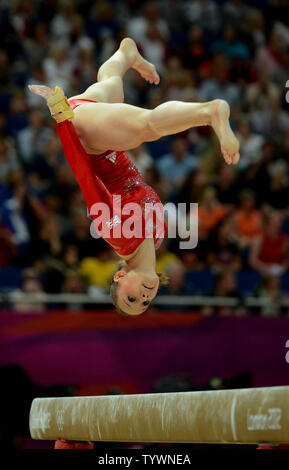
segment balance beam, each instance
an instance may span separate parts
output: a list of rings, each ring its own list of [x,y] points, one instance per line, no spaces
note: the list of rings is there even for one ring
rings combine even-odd
[[[195,392],[187,392],[133,395],[55,398],[37,398],[33,400],[30,413],[30,431],[33,439],[56,440],[60,438],[75,441],[157,442],[194,443],[289,443],[289,386]]]

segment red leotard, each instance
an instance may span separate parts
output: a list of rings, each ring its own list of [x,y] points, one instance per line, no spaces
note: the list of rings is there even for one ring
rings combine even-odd
[[[91,215],[91,207],[96,203],[105,203],[110,207],[112,217],[113,195],[121,195],[121,204],[118,209],[117,212],[121,220],[121,225],[133,214],[125,215],[121,214],[121,208],[128,203],[137,203],[143,210],[146,203],[154,204],[161,204],[159,198],[154,190],[144,182],[140,174],[127,155],[124,151],[115,151],[109,150],[101,154],[97,155],[88,154],[82,146],[71,121],[66,120],[61,123],[56,123],[56,130],[61,142],[66,158],[83,193],[88,210]],[[119,255],[128,255],[134,252],[141,242],[146,238],[144,230],[142,232],[143,236],[137,237],[125,238],[122,234],[120,238],[113,238],[112,230],[107,237],[103,237]],[[156,248],[159,247],[163,239],[167,234],[167,225],[164,221],[161,225],[154,222],[151,226],[150,236],[153,236]],[[96,102],[91,100],[77,99],[70,99],[69,102],[72,109],[86,102]],[[140,223],[144,226],[144,216],[142,212],[141,218],[136,216],[133,223]]]

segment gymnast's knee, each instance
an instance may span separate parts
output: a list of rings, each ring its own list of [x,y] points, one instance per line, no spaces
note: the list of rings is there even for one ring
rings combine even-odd
[[[124,98],[123,83],[122,78],[119,76],[110,76],[100,82],[100,85],[101,83],[103,89],[103,93],[105,97],[105,101],[109,103],[122,103],[124,102]]]
[[[154,110],[148,110],[148,113],[146,119],[146,131],[148,135],[147,140],[144,141],[152,141],[160,139],[162,136],[162,135],[157,129]]]

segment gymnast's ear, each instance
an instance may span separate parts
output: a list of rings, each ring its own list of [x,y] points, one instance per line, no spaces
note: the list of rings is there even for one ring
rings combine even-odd
[[[114,282],[118,282],[120,278],[125,276],[127,273],[128,272],[124,269],[120,269],[122,270],[119,270],[114,274],[113,279]]]

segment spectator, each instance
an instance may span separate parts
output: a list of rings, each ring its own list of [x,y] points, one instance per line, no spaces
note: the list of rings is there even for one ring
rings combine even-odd
[[[241,192],[240,197],[240,206],[235,212],[234,218],[236,230],[236,233],[239,239],[239,242],[242,247],[250,246],[256,238],[261,233],[262,227],[262,221],[260,212],[256,209],[255,204],[255,196],[252,190],[246,189]]]
[[[209,101],[218,98],[226,100],[232,107],[239,105],[241,97],[241,92],[239,86],[231,82],[229,78],[230,71],[228,62],[226,61],[219,62],[215,59],[214,69],[212,74],[214,78],[209,78],[203,81],[203,82],[199,88],[198,93],[201,99],[205,101]]]
[[[258,109],[264,106],[265,102],[280,95],[279,87],[274,82],[270,81],[270,76],[268,70],[264,69],[261,71],[257,72],[256,82],[249,83],[244,91],[245,95],[245,105],[252,109]]]
[[[199,202],[201,196],[203,192],[205,186],[208,182],[207,176],[203,171],[199,170],[192,170],[188,175],[182,185],[178,194],[177,198],[177,202],[181,203],[185,203],[189,204],[190,202],[195,203]]]
[[[29,1],[24,1],[17,4],[12,16],[11,21],[15,30],[18,34],[20,39],[22,40],[26,38],[31,27],[33,16],[33,9],[32,2],[28,0]]]
[[[216,286],[214,294],[217,296],[222,297],[238,297],[239,295],[238,290],[237,292],[236,281],[235,276],[233,271],[229,269],[227,269],[220,273],[217,277],[216,282]]]
[[[165,92],[163,100],[168,101],[174,100],[187,101],[198,101],[195,79],[191,71],[183,66],[182,62],[182,58],[179,56],[170,56],[166,61],[166,68],[165,73],[163,79],[163,85]]]
[[[288,239],[287,235],[282,230],[282,217],[278,212],[272,211],[265,217],[263,229],[261,235],[256,239],[252,245],[250,256],[250,263],[253,269],[255,269],[260,272],[263,276],[274,275],[282,275],[288,267],[289,262]]]
[[[76,11],[75,8],[74,2],[70,0],[62,0],[64,1],[58,2],[57,9],[54,13],[52,20],[50,24],[50,32],[52,37],[54,41],[60,41],[58,40],[68,39],[71,28],[71,22]]]
[[[164,71],[164,66],[166,51],[166,46],[162,36],[161,32],[158,28],[157,24],[155,22],[151,22],[147,24],[147,29],[145,37],[142,41],[141,45],[144,56],[147,60],[155,65],[158,72],[162,75]]]
[[[100,2],[95,2],[92,7],[88,9],[89,13],[88,20],[86,25],[86,29],[89,36],[94,40],[103,45],[102,49],[106,49],[107,43],[111,43],[112,39],[116,36],[119,28],[119,23],[114,9],[110,2],[104,0]],[[103,56],[102,59],[106,60],[108,57]],[[110,56],[112,51],[110,50]]]
[[[237,289],[236,279],[234,271],[230,269],[226,269],[217,275],[216,281],[216,285],[215,290],[210,295],[227,299],[231,298],[236,300],[237,302],[236,306],[232,307],[228,305],[227,306],[225,301],[224,304],[219,306],[214,309],[211,307],[204,307],[203,312],[206,316],[210,316],[215,313],[219,316],[226,316],[234,314],[238,316],[241,316],[245,314],[245,310],[242,304],[242,299]]]
[[[53,136],[53,131],[44,125],[44,120],[42,115],[40,111],[36,109],[32,109],[29,113],[29,125],[25,128],[19,132],[17,137],[20,154],[24,161],[27,165],[31,164],[38,156],[42,157],[49,139]]]
[[[4,138],[5,137],[0,137],[0,184],[8,180],[8,177],[11,171],[19,167],[19,162],[14,148],[9,144],[9,140]]]
[[[37,230],[40,222],[44,217],[46,213],[44,208],[37,199],[29,195],[27,188],[24,182],[18,182],[13,189],[12,197],[4,202],[2,213],[2,221],[4,226],[10,230],[13,235],[13,241],[19,249],[19,254],[24,256],[28,254],[29,245],[32,239],[36,237]]]
[[[66,235],[64,237],[63,241],[64,245],[71,244],[75,245],[77,247],[80,259],[81,260],[84,258],[96,255],[99,247],[100,246],[99,241],[92,238],[90,234],[90,230],[91,220],[87,216],[85,212],[82,207],[82,209],[77,209],[73,217],[73,226],[71,231]]]
[[[64,284],[63,287],[62,291],[65,293],[70,293],[74,294],[76,293],[78,294],[83,293],[86,291],[85,286],[85,284],[82,277],[79,272],[72,270],[67,270],[65,276]]]
[[[245,175],[243,184],[247,187],[251,188],[255,193],[257,205],[261,205],[265,198],[264,193],[264,188],[270,188],[270,167],[275,157],[276,147],[273,142],[269,141],[265,141],[262,147],[261,157],[258,161],[249,168]]]
[[[69,95],[72,88],[72,82],[73,72],[75,65],[73,61],[69,57],[69,51],[68,44],[63,42],[58,42],[57,45],[51,45],[50,56],[45,58],[43,62],[43,66],[45,74],[47,78],[47,85],[53,89],[57,86],[59,86],[65,90],[68,95]]]
[[[198,247],[195,249],[189,250],[191,249],[179,250],[179,251],[178,255],[186,271],[191,271],[204,269],[205,268],[205,264],[201,258],[198,251]]]
[[[270,185],[267,198],[268,202],[274,209],[286,211],[288,209],[289,193],[288,168],[287,164],[282,160],[278,160],[270,166],[270,171],[269,169],[270,177]]]
[[[159,10],[156,2],[150,1],[142,5],[142,11],[140,15],[132,17],[128,22],[127,29],[127,34],[133,38],[140,46],[145,38],[149,28],[149,24],[154,23],[158,29],[163,39],[165,40],[168,38],[169,32],[168,26],[165,20],[160,17]]]
[[[223,10],[224,20],[226,24],[230,24],[234,27],[239,28],[239,27],[244,28],[250,14],[250,9],[243,0],[233,0],[225,2],[223,6]]]
[[[9,266],[7,265],[13,264],[14,259],[17,255],[17,249],[15,244],[13,240],[12,234],[8,228],[0,226],[0,267]]]
[[[212,230],[216,228],[219,223],[227,216],[227,212],[223,205],[221,205],[217,198],[216,191],[213,187],[209,187],[204,190],[198,212],[199,222],[199,239],[206,239],[210,234]]]
[[[284,296],[282,294],[280,286],[280,276],[274,276],[268,275],[262,279],[261,285],[259,287],[256,292],[258,297],[262,298],[264,302],[261,308],[261,316],[279,316],[281,311],[282,311],[281,302]]]
[[[236,133],[240,144],[240,152],[242,156],[239,167],[243,171],[249,169],[247,168],[259,161],[261,157],[261,152],[262,146],[264,142],[264,138],[262,135],[252,132],[252,127],[249,121],[245,118],[240,120]]]
[[[25,128],[28,124],[27,113],[27,104],[25,96],[22,91],[17,91],[12,97],[10,102],[9,111],[9,115],[7,121],[7,129],[8,133],[14,137],[16,136],[18,132]]]
[[[65,274],[64,285],[63,283],[62,292],[68,294],[84,294],[86,291],[86,285],[84,280],[78,270],[67,270]],[[71,311],[75,311],[77,312],[83,308],[82,303],[78,304],[75,302],[69,303],[69,302],[65,304],[65,308]]]
[[[90,39],[86,38],[82,38],[79,42],[77,46],[78,52],[78,63],[74,70],[75,78],[74,85],[75,91],[77,94],[77,89],[83,90],[89,87],[93,83],[97,81],[97,72],[95,58],[95,53],[94,46]]]
[[[33,32],[28,37],[24,39],[23,46],[28,60],[29,68],[38,68],[42,62],[43,58],[47,56],[48,52],[49,52],[50,42],[48,31],[47,24],[39,22],[34,25]]]
[[[7,127],[6,129],[7,123],[7,118],[6,113],[2,112],[0,112],[0,137],[6,138],[7,136],[8,138]]]
[[[223,29],[223,39],[215,42],[211,48],[213,53],[215,54],[218,52],[223,52],[227,58],[231,59],[231,60],[239,58],[244,59],[249,59],[249,51],[246,45],[238,39],[237,30],[231,24],[227,24]]]
[[[110,282],[113,275],[117,269],[117,261],[110,248],[105,248],[99,252],[98,257],[86,257],[81,261],[80,266],[80,272],[83,278],[87,280],[88,285],[99,289],[97,290],[109,292]]]
[[[62,216],[67,215],[68,210],[67,203],[69,201],[71,193],[73,193],[75,189],[75,182],[71,171],[66,162],[62,164],[58,165],[53,169],[55,173],[55,177],[50,183],[48,187],[47,195],[47,199],[55,198],[55,199],[52,204],[52,207],[55,211],[54,202],[59,212]],[[46,180],[46,174],[45,177]]]
[[[216,234],[209,239],[210,243],[207,244],[207,252],[206,254],[209,265],[216,273],[228,268],[234,270],[241,269],[242,265],[242,260],[238,241],[234,234],[234,221],[231,217],[224,220],[219,227]]]
[[[198,163],[196,158],[188,152],[188,143],[186,139],[179,136],[175,137],[172,143],[171,152],[163,157],[158,163],[158,168],[161,177],[175,187],[179,188],[184,182],[187,173],[198,166]]]
[[[42,149],[42,155],[36,160],[32,166],[31,171],[35,171],[39,176],[45,187],[47,192],[47,188],[51,181],[54,181],[57,177],[58,171],[64,163],[63,153],[59,139],[53,133],[50,137],[46,136],[47,137],[46,144]],[[69,176],[69,171],[67,167],[67,173]]]
[[[187,9],[188,18],[191,23],[199,24],[203,29],[210,31],[217,31],[220,27],[220,17],[219,10],[215,2],[211,0],[197,0],[194,2],[192,2],[187,5],[188,11]]]
[[[0,52],[0,85],[2,90],[9,86],[11,82],[11,78],[12,72],[9,61],[8,53],[5,49],[1,47]]]
[[[45,309],[45,303],[42,302],[43,288],[37,272],[30,268],[24,271],[22,278],[21,290],[17,290],[13,292],[13,298],[14,300],[13,309],[21,313],[42,313]],[[21,294],[28,294],[32,296],[35,300],[39,299],[39,302],[27,302],[21,301]]]
[[[52,215],[50,215],[43,220],[36,235],[36,236],[31,245],[31,260],[41,259],[46,263],[54,258],[58,258],[62,251],[63,247],[61,237],[61,233],[58,221],[56,217]]]
[[[75,61],[80,57],[81,52],[85,50],[91,52],[93,58],[94,48],[94,42],[86,33],[85,25],[86,26],[84,17],[78,14],[74,14],[71,19],[70,25],[69,36],[69,40],[72,46],[72,50],[69,52]]]
[[[267,70],[271,78],[278,80],[280,78],[282,57],[282,51],[285,46],[281,36],[276,32],[272,31],[269,40],[268,44],[260,47],[257,50],[255,61],[255,65],[257,69],[261,72],[263,70]]]
[[[63,248],[63,249],[62,253],[60,257],[64,264],[66,268],[68,268],[74,270],[78,268],[80,260],[79,259],[79,255],[77,247],[74,245],[68,245]]]
[[[285,133],[288,128],[289,124],[289,113],[286,111],[281,109],[281,99],[280,94],[277,96],[275,96],[264,102],[264,105],[262,109],[257,109],[251,112],[251,118],[252,126],[255,131],[256,132],[275,140],[276,141],[281,138]]]
[[[232,209],[236,205],[238,192],[239,192],[239,186],[236,169],[232,166],[227,166],[229,165],[222,164],[219,170],[216,185],[216,189],[218,198],[221,203],[225,205],[228,209]]]
[[[261,10],[255,9],[251,9],[248,13],[248,26],[246,28],[251,40],[252,47],[260,48],[265,46],[266,40],[264,24],[264,16]]]
[[[207,45],[205,43],[205,36],[203,30],[199,24],[193,24],[189,29],[187,45],[183,59],[184,63],[188,68],[192,68],[194,70],[200,66],[204,62],[209,58],[209,53],[207,49]]]

